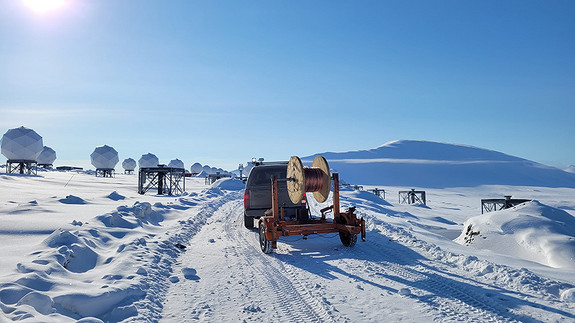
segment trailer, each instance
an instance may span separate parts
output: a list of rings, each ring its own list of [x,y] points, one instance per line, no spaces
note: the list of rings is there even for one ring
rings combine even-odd
[[[326,159],[322,156],[316,156],[311,167],[304,167],[299,157],[293,155],[287,165],[287,179],[278,179],[275,175],[271,177],[272,203],[272,209],[259,219],[259,240],[261,248],[264,253],[270,253],[277,248],[277,241],[283,236],[303,235],[305,237],[312,234],[338,233],[343,246],[352,247],[357,243],[357,235],[360,234],[363,242],[366,238],[365,220],[358,218],[355,212],[355,207],[351,207],[344,211],[340,211],[339,182],[339,177],[338,173],[331,174]],[[327,201],[333,181],[333,204],[320,210],[322,216],[318,219],[312,218],[300,221],[285,220],[283,209],[278,202],[278,183],[281,180],[287,181],[287,188],[290,199],[294,204],[306,200],[304,196],[306,192],[311,192],[316,200],[320,203]],[[333,220],[327,218],[326,213],[333,213]]]

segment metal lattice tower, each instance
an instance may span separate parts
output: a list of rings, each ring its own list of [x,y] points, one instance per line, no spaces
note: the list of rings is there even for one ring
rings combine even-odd
[[[185,168],[177,168],[160,166],[158,167],[148,167],[140,168],[138,182],[138,194],[144,194],[148,191],[154,188],[157,189],[157,195],[179,195],[184,193],[185,189]]]

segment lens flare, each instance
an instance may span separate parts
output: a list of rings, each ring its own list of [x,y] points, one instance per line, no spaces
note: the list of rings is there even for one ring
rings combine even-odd
[[[22,0],[24,4],[25,5],[34,11],[40,13],[44,13],[56,10],[62,7],[66,4],[67,0]]]

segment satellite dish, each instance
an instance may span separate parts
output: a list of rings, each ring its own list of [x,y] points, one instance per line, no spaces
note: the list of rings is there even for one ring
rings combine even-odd
[[[184,165],[183,161],[180,160],[176,158],[176,159],[171,160],[169,164],[168,163],[168,167],[173,168],[180,168],[185,169],[185,165]]]
[[[123,161],[122,166],[123,167],[125,171],[132,171],[136,168],[137,164],[135,160],[131,158],[128,158]]]
[[[145,168],[158,167],[159,163],[159,159],[154,154],[150,153],[142,155],[138,162],[140,168]]]
[[[1,153],[9,160],[17,160],[36,161],[43,149],[43,142],[42,137],[33,130],[22,126],[21,127],[8,130],[3,136],[0,144]]]
[[[196,162],[191,166],[190,170],[192,174],[200,174],[203,169],[202,165],[201,164]]]
[[[94,152],[90,155],[91,159],[91,164],[98,169],[114,169],[119,161],[118,152],[112,147],[107,145],[103,145],[95,148]]]
[[[39,165],[52,165],[56,159],[56,153],[52,148],[45,146],[44,145],[43,149],[39,155],[36,160]]]

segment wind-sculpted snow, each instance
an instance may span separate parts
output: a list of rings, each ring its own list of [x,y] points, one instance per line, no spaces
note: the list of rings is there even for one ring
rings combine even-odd
[[[525,269],[516,269],[482,260],[475,256],[459,255],[442,249],[438,246],[418,238],[411,232],[399,226],[392,225],[379,215],[381,214],[387,217],[400,217],[409,221],[417,217],[408,213],[398,213],[392,209],[387,201],[374,199],[370,204],[381,205],[379,209],[375,207],[361,208],[357,210],[360,216],[364,216],[367,220],[369,230],[371,234],[379,232],[390,239],[420,250],[429,258],[463,270],[474,276],[480,276],[490,280],[494,283],[505,283],[502,285],[511,285],[522,290],[529,290],[533,292],[549,294],[555,297],[561,297],[560,292],[572,289],[573,285],[542,278]],[[575,218],[560,210],[554,210],[539,203],[532,202],[545,211],[536,211],[542,213],[553,213],[552,217],[560,221],[564,221],[571,224],[575,223]],[[355,204],[359,202],[355,197],[357,192],[346,193],[343,203]],[[536,228],[541,224],[536,222],[530,226]],[[505,248],[499,244],[491,242],[491,245]],[[474,223],[472,218],[469,223]],[[568,225],[567,230],[572,227]],[[495,214],[494,219],[499,215]]]
[[[184,249],[185,245],[217,207],[226,201],[226,194],[216,187],[199,194],[179,198],[177,203],[167,205],[160,203],[154,204],[137,202],[131,206],[120,206],[115,211],[98,216],[88,223],[77,222],[78,230],[58,229],[46,238],[35,252],[25,257],[17,266],[13,282],[0,284],[0,305],[4,314],[12,320],[26,320],[48,322],[74,321],[83,318],[93,318],[92,322],[103,321],[117,322],[130,318],[147,321],[155,321],[160,317],[162,299],[167,289],[172,266]],[[174,223],[172,228],[163,227],[167,218],[172,218],[172,210],[190,210],[193,206],[196,211]],[[183,273],[186,279],[200,279],[193,268],[187,268]]]
[[[531,201],[507,210],[486,213],[469,219],[464,223],[462,234],[455,241],[479,249],[490,249],[499,253],[513,255],[554,267],[575,269],[575,218],[565,211],[548,206],[536,201]]]
[[[221,179],[216,181],[213,185],[213,187],[216,187],[223,190],[227,190],[234,191],[243,190],[245,189],[245,185],[241,180],[237,179]]]

